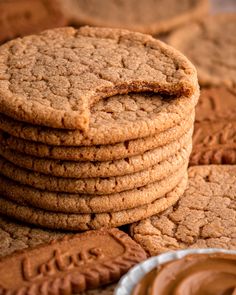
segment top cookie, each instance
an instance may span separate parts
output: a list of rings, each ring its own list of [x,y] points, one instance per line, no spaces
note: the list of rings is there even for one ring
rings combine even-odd
[[[202,17],[208,9],[208,0],[181,0],[181,6],[178,0],[167,0],[163,1],[147,0],[128,0],[130,1],[122,0],[118,1],[112,0],[106,0],[100,1],[92,0],[88,1],[84,0],[72,0],[66,2],[67,6],[65,7],[68,15],[71,17],[71,22],[80,26],[88,24],[94,26],[126,28],[132,30],[152,34],[162,33],[170,30],[177,26],[182,24],[188,21]]]
[[[149,91],[163,93],[176,97],[184,96],[191,96],[197,88],[197,78],[195,68],[182,54],[150,36],[124,30],[83,27],[78,30],[67,28],[49,30],[37,35],[29,36],[11,41],[0,47],[0,104],[1,112],[15,119],[45,126],[61,128],[87,130],[89,126],[90,106],[100,99],[118,94],[124,94],[132,91],[136,92]]]
[[[206,18],[204,21],[186,26],[178,30],[171,35],[168,40],[168,43],[178,49],[189,57],[196,67],[198,72],[198,76],[200,84],[205,85],[213,85],[220,86],[223,84],[230,87],[236,87],[236,49],[235,51],[236,43],[236,14],[220,14],[222,15],[217,15]]]

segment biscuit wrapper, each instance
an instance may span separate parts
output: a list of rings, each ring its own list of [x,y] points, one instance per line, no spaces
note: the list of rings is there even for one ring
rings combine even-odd
[[[204,254],[217,253],[236,254],[236,250],[229,250],[213,248],[206,249],[190,249],[182,250],[171,252],[164,253],[157,256],[152,257],[137,265],[130,269],[128,273],[121,278],[115,290],[114,295],[130,295],[133,289],[140,280],[149,272],[154,268],[160,265],[168,262],[172,260],[180,259],[187,255],[192,254]]]

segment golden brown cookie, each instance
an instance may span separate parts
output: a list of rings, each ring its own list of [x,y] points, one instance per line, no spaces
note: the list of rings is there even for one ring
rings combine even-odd
[[[68,178],[83,178],[106,177],[121,176],[134,173],[145,170],[159,163],[164,172],[164,166],[160,164],[170,158],[174,159],[176,154],[179,154],[183,148],[187,148],[191,144],[192,134],[192,130],[189,130],[184,136],[171,143],[152,150],[150,150],[140,155],[113,161],[94,162],[86,161],[67,161],[39,158],[19,153],[10,149],[0,145],[0,155],[12,163],[23,168],[49,175]]]
[[[127,210],[109,213],[91,214],[69,214],[47,211],[42,210],[27,206],[23,206],[3,198],[2,196],[0,199],[0,213],[7,216],[33,224],[36,224],[40,226],[55,229],[80,230],[98,229],[104,227],[115,227],[134,222],[151,216],[165,210],[178,201],[178,200],[186,188],[187,182],[187,174],[173,190],[162,197],[146,205]]]
[[[0,176],[0,195],[1,195],[17,203],[56,212],[69,213],[99,213],[114,212],[129,209],[148,204],[154,201],[175,188],[175,187],[183,177],[186,172],[187,163],[167,177],[148,185],[134,189],[117,193],[102,195],[97,195],[79,194],[56,192],[45,191],[21,184],[3,176]]]
[[[123,142],[129,140],[138,139],[146,137],[154,136],[175,126],[182,123],[186,119],[191,118],[194,108],[198,101],[199,95],[198,88],[192,97],[169,98],[162,95],[144,93],[138,94],[117,95],[110,98],[101,100],[91,108],[91,113],[89,129],[85,134],[78,130],[58,129],[34,125],[14,120],[7,116],[0,114],[0,129],[14,136],[32,141],[44,143],[49,145],[74,146],[87,146],[111,144]]]
[[[80,161],[110,161],[122,159],[142,154],[154,148],[161,148],[177,140],[182,137],[192,128],[194,119],[194,111],[189,118],[189,116],[173,127],[149,137],[142,138],[138,138],[134,140],[129,140],[109,145],[79,146],[78,147],[72,146],[58,146],[48,145],[18,138],[0,130],[0,143],[5,146],[9,147],[13,150],[26,154],[42,158],[47,158],[59,160]]]
[[[35,247],[41,244],[48,243],[55,239],[61,238],[67,235],[69,236],[73,232],[68,232],[48,230],[36,227],[35,226],[15,221],[1,215],[0,218],[0,258],[11,254],[17,251]]]
[[[195,67],[181,53],[148,35],[117,29],[83,27],[78,30],[71,28],[64,28],[49,30],[39,34],[13,40],[0,47],[0,104],[1,112],[15,119],[39,125],[61,128],[88,130],[90,123],[90,107],[103,98],[110,97],[117,94],[125,94],[132,91],[139,92],[149,91],[163,93],[177,97],[185,96],[189,97],[195,93],[198,86]],[[116,98],[115,104],[120,105]]]
[[[182,166],[188,163],[192,145],[188,143],[187,147],[182,149],[181,152],[171,157],[166,160],[151,166],[145,170],[130,174],[119,176],[99,178],[100,177],[92,178],[65,178],[52,176],[30,171],[19,167],[1,157],[0,158],[0,166],[1,174],[20,183],[44,190],[59,192],[94,194],[102,195],[105,194],[110,194],[141,187],[167,177]]]
[[[152,255],[156,255],[163,252],[180,249],[191,248],[215,248],[236,249],[236,213],[235,209],[236,183],[236,165],[208,165],[204,166],[198,166],[189,168],[189,182],[188,187],[183,196],[178,203],[160,214],[131,225],[131,236],[139,243]]]

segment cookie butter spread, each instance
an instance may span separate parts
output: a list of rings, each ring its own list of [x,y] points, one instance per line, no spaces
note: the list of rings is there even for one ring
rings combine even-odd
[[[217,253],[212,254],[200,254],[188,255],[181,259],[172,261],[156,268],[147,274],[145,276],[137,285],[133,290],[132,295],[155,295],[153,294],[164,295],[236,295],[236,255]]]

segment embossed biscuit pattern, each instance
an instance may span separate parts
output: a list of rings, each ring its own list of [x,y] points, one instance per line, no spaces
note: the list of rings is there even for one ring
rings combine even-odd
[[[126,234],[116,229],[89,232],[79,235],[65,236],[64,238],[55,240],[48,244],[43,244],[36,247],[21,251],[9,256],[3,257],[0,261],[1,268],[0,289],[1,292],[9,292],[9,294],[41,294],[42,288],[46,293],[53,290],[54,295],[62,292],[66,294],[83,291],[90,288],[95,288],[102,284],[108,283],[116,280],[132,266],[146,258],[145,251]],[[4,271],[11,266],[11,270],[14,275],[14,280]],[[106,247],[103,246],[106,241]]]

